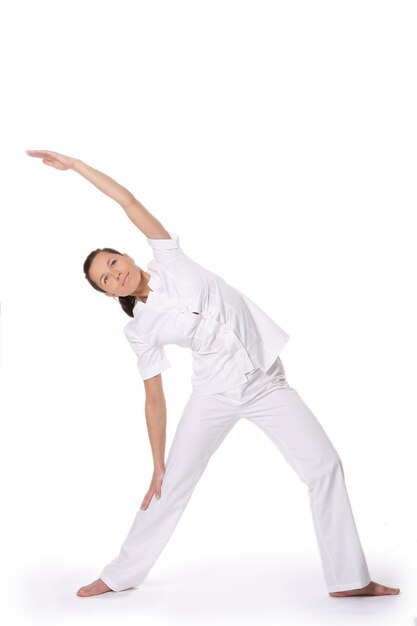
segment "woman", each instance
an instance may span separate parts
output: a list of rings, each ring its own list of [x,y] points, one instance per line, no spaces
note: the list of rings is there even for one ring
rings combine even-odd
[[[118,301],[126,314],[132,318],[123,330],[137,358],[137,363],[146,393],[145,411],[154,464],[152,481],[118,556],[103,569],[98,579],[78,590],[77,595],[88,596],[127,589],[142,583],[172,534],[211,456],[237,421],[242,417],[251,421],[270,437],[308,488],[310,503],[326,587],[331,597],[399,594],[399,589],[387,587],[371,581],[349,502],[340,458],[318,421],[295,390],[288,385],[279,354],[290,336],[245,295],[187,256],[180,247],[178,235],[168,231],[129,191],[107,176],[77,159],[49,151],[30,151],[26,154],[40,158],[48,166],[77,172],[121,205],[129,218],[146,237],[154,256],[146,271],[137,266],[132,258],[111,248],[98,249],[90,253],[84,263],[85,277],[95,289]],[[170,343],[190,348],[193,356],[192,391],[179,423],[165,464],[166,409],[161,373],[170,366],[163,347]]]

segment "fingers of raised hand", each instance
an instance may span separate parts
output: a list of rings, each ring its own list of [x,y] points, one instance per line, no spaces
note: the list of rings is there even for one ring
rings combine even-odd
[[[30,156],[41,158],[51,158],[54,154],[53,152],[44,150],[26,150],[26,154]]]
[[[69,168],[71,159],[70,158],[51,151],[41,150],[27,150],[26,153],[29,156],[41,158],[44,164],[49,165],[61,170],[65,170]]]

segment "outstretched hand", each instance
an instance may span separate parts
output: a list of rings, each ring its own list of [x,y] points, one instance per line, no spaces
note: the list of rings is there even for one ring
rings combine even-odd
[[[77,159],[64,155],[55,152],[43,150],[25,150],[27,155],[33,157],[41,158],[43,163],[47,165],[51,166],[59,170],[67,170],[72,168],[76,160]]]

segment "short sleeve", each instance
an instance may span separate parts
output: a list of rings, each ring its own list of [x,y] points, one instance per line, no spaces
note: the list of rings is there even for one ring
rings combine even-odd
[[[132,338],[125,329],[125,334],[133,351],[134,351],[137,357],[137,366],[142,380],[145,380],[154,376],[162,372],[171,367],[171,364],[167,358],[163,347],[150,344],[138,338]]]
[[[171,239],[155,239],[147,238],[147,241],[153,251],[153,255],[156,261],[163,263],[168,262],[184,255],[184,253],[180,246],[178,235],[169,231],[168,230]]]

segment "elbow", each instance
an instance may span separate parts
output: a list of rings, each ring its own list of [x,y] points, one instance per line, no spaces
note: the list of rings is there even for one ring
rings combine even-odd
[[[151,408],[158,407],[165,407],[166,405],[165,397],[163,394],[158,396],[152,395],[147,395],[145,399],[145,407]]]

